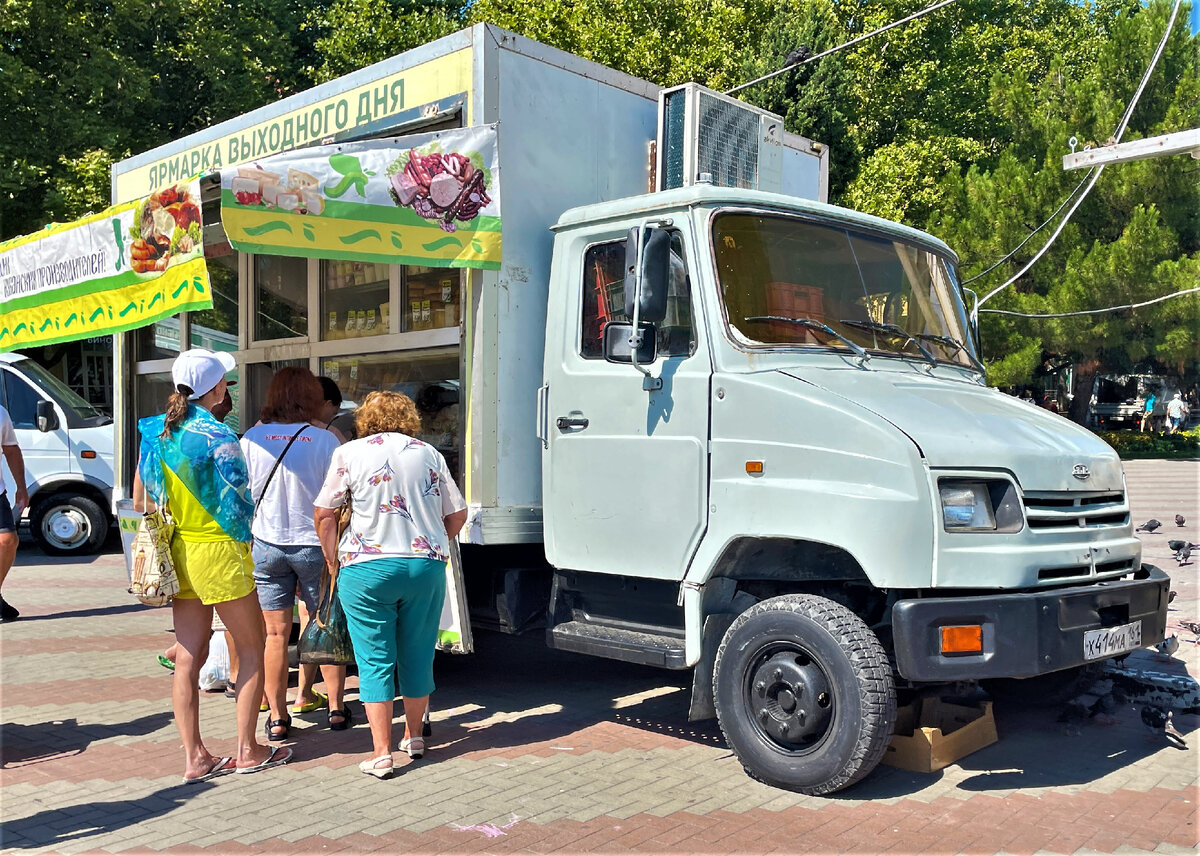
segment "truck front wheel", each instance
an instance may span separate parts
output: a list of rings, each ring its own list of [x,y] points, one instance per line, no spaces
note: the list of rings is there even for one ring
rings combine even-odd
[[[35,502],[30,512],[30,532],[43,551],[50,555],[89,555],[99,551],[107,536],[109,525],[108,517],[98,503],[85,495],[69,492],[60,492]]]
[[[864,778],[880,761],[890,741],[896,713],[895,691],[890,663],[878,638],[854,613],[833,601],[813,595],[789,595],[763,600],[737,617],[726,632],[716,655],[713,683],[717,717],[727,741],[750,776],[770,785],[816,796],[838,791]]]

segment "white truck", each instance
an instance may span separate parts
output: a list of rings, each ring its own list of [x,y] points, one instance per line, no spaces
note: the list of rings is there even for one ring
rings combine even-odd
[[[1061,674],[1163,638],[1169,579],[1141,561],[1119,458],[1104,442],[1067,420],[987,388],[950,247],[912,228],[825,204],[829,153],[821,144],[782,133],[781,119],[693,85],[665,90],[483,24],[115,166],[114,192],[119,202],[215,152],[256,156],[269,169],[270,146],[298,123],[352,117],[357,102],[370,122],[331,138],[349,141],[439,127],[496,123],[504,239],[499,267],[444,280],[442,296],[462,288],[444,328],[414,329],[395,311],[378,337],[333,341],[317,329],[298,330],[305,310],[320,319],[345,290],[326,293],[319,264],[310,262],[307,292],[297,288],[287,341],[256,339],[263,303],[254,280],[263,256],[240,262],[238,352],[247,403],[276,365],[301,363],[361,387],[363,378],[416,395],[427,380],[457,411],[446,449],[470,505],[460,564],[472,622],[513,632],[542,629],[553,648],[694,672],[692,717],[717,716],[730,745],[752,777],[811,794],[832,793],[861,779],[880,761],[893,731],[897,691],[936,684]],[[136,448],[133,417],[155,411],[169,360],[138,362],[136,342],[118,341],[118,407],[126,480]],[[370,285],[402,307],[411,273],[396,265],[391,280]],[[393,118],[373,116],[398,91],[414,98]],[[458,366],[454,377],[438,375],[434,357]]]
[[[38,545],[50,555],[85,555],[96,552],[103,545],[113,521],[111,502],[113,478],[113,419],[86,401],[36,362],[18,353],[0,353],[0,402],[10,413],[24,460],[29,497],[28,516],[30,531]],[[12,484],[12,475],[4,464],[5,483]]]

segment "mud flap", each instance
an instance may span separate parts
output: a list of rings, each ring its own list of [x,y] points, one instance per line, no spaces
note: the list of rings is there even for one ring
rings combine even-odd
[[[716,713],[713,692],[713,677],[716,654],[725,633],[738,615],[729,613],[710,614],[705,619],[703,629],[701,657],[693,670],[693,680],[688,717],[689,721],[698,721],[716,718]]]

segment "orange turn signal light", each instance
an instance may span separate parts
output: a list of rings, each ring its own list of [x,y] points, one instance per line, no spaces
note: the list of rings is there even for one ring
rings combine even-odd
[[[80,453],[82,458],[87,459],[94,459],[97,457],[97,453],[92,450],[85,450]]]
[[[982,653],[982,625],[967,625],[965,626],[945,626],[941,628],[941,650],[943,654]]]
[[[745,470],[747,474],[761,475],[763,472],[764,466],[762,461],[747,461],[745,464]]]

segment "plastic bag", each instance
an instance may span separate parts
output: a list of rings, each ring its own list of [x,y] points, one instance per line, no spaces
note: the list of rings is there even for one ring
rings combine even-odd
[[[211,691],[224,689],[228,681],[230,669],[230,658],[224,631],[215,631],[210,641],[208,656],[200,671],[199,678],[199,688],[204,691]]]
[[[305,664],[328,665],[351,665],[355,663],[353,647],[344,613],[336,592],[335,583],[327,573],[321,587],[321,598],[316,612],[302,632],[297,647],[300,662]]]

